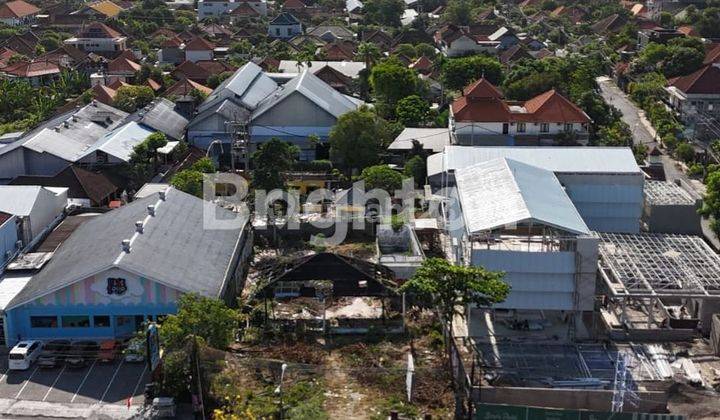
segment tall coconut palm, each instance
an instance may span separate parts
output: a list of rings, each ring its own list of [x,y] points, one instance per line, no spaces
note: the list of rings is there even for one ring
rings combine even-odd
[[[366,68],[369,70],[375,62],[381,57],[381,53],[379,49],[375,44],[368,42],[361,42],[358,47],[356,57],[360,59],[365,62]]]

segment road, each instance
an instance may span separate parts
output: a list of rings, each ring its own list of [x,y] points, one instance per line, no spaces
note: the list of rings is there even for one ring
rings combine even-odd
[[[622,119],[630,128],[632,132],[634,144],[642,144],[647,145],[649,149],[657,145],[654,136],[643,123],[642,119],[644,114],[610,78],[606,77],[601,77],[596,79],[600,89],[600,93],[605,102],[617,108],[622,114]]]
[[[645,119],[644,112],[636,106],[620,88],[609,78],[604,76],[596,79],[601,95],[606,102],[619,110],[622,115],[622,119],[631,129],[634,145],[643,144],[650,148],[660,145],[655,141],[655,134],[649,122]],[[663,154],[662,159],[665,175],[668,181],[679,179],[689,185],[700,198],[705,194],[705,186],[699,181],[689,178],[680,168],[679,163],[670,156]],[[717,249],[720,249],[720,242],[710,228],[708,219],[702,218],[701,224],[705,238]]]

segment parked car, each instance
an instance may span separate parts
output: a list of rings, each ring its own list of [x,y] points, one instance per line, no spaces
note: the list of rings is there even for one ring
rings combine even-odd
[[[98,355],[99,347],[98,343],[94,341],[80,341],[72,343],[67,359],[66,357],[66,363],[68,367],[83,367],[89,362],[93,361]]]
[[[29,368],[31,364],[37,360],[42,350],[43,345],[42,341],[34,340],[29,340],[27,341],[21,341],[14,346],[10,351],[8,355],[8,368],[11,370],[25,370]]]
[[[128,342],[126,347],[124,351],[124,361],[134,363],[140,363],[145,361],[145,354],[146,350],[144,341],[139,339],[132,339],[128,341]]]
[[[60,365],[66,358],[71,347],[71,344],[69,340],[54,340],[45,344],[41,353],[38,359],[38,366],[44,368],[53,368]]]
[[[98,358],[99,362],[109,362],[114,361],[120,349],[120,342],[116,340],[105,340],[100,343]]]

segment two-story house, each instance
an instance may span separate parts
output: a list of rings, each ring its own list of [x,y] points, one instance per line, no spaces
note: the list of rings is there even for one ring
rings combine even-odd
[[[588,140],[590,119],[585,112],[555,90],[551,90],[523,102],[508,101],[503,99],[501,92],[486,79],[482,78],[465,88],[462,96],[454,101],[450,108],[449,127],[454,138],[454,144],[487,146],[510,145],[549,145],[561,142],[574,142],[583,143]]]
[[[127,37],[123,35],[119,32],[100,22],[94,22],[89,24],[80,30],[76,37],[70,38],[63,41],[67,45],[71,45],[83,51],[97,53],[101,55],[107,55],[112,56],[127,49]]]
[[[299,19],[287,12],[283,12],[269,22],[268,31],[268,37],[280,39],[290,39],[303,33],[302,25]]]

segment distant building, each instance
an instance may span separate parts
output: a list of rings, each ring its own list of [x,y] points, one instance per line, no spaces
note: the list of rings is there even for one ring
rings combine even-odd
[[[531,145],[554,144],[565,136],[569,140],[580,143],[588,140],[590,119],[584,111],[554,90],[549,91],[523,102],[514,102],[504,100],[500,91],[486,79],[482,78],[464,89],[463,95],[452,103],[450,109],[449,127],[455,137],[455,144],[466,145]]]
[[[708,118],[717,118],[720,114],[720,63],[711,63],[705,65],[691,74],[670,79],[666,88],[671,106],[684,122],[688,122],[698,120],[702,121]]]
[[[39,8],[22,0],[16,0],[12,1],[9,1],[0,5],[0,23],[10,26],[26,25],[33,23],[40,10]]]
[[[263,0],[199,0],[197,6],[198,20],[201,21],[207,18],[214,18],[222,20],[224,18],[230,16],[231,12],[240,7],[250,7],[260,16],[267,16],[267,2]]]
[[[212,60],[215,47],[213,44],[201,37],[195,37],[194,39],[185,44],[184,49],[185,55],[185,59],[195,63],[202,60]]]
[[[295,16],[287,12],[283,12],[269,22],[268,30],[268,34],[271,38],[286,39],[290,39],[295,36],[303,33],[302,24]]]
[[[67,198],[67,188],[56,188],[37,186],[29,186],[1,185],[0,190],[0,212],[16,216],[18,220],[18,238],[25,247],[41,235],[61,217],[68,203]]]
[[[127,38],[119,32],[100,22],[93,22],[82,28],[76,37],[70,38],[64,41],[65,44],[74,46],[83,51],[111,55],[127,49]]]

